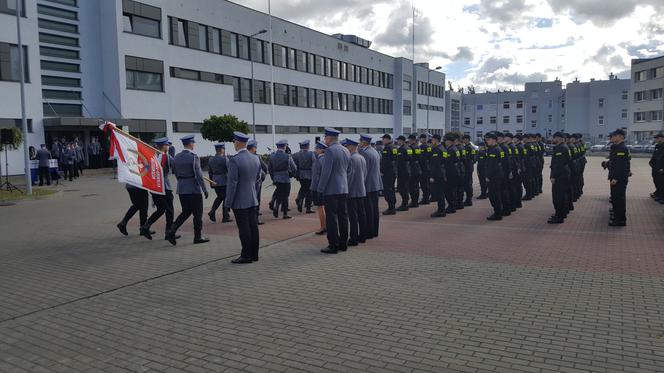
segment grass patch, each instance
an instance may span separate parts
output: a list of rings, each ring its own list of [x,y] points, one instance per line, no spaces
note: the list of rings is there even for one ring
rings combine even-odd
[[[30,199],[37,199],[57,193],[59,191],[56,189],[45,188],[43,189],[37,188],[33,188],[33,194],[29,196],[23,193],[18,191],[14,191],[10,192],[5,189],[0,191],[0,201],[12,201]]]

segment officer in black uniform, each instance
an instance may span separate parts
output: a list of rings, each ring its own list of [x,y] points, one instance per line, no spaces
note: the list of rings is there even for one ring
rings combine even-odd
[[[664,205],[664,133],[659,133],[654,136],[656,143],[655,149],[649,162],[652,172],[651,172],[656,191],[649,195],[658,202]]]
[[[469,135],[463,135],[463,147],[465,152],[465,156],[463,164],[464,166],[464,187],[465,197],[464,206],[472,206],[473,188],[473,176],[474,172],[475,164],[477,160],[477,151],[471,144]]]
[[[502,200],[504,185],[504,168],[502,163],[506,161],[505,152],[502,147],[498,143],[498,136],[493,132],[485,134],[485,141],[487,145],[486,164],[486,180],[488,189],[489,199],[494,211],[487,219],[491,221],[502,220],[502,215],[505,210],[502,204]]]
[[[419,148],[421,152],[420,157],[420,168],[422,173],[420,179],[420,185],[422,193],[422,198],[419,204],[428,205],[430,200],[431,195],[430,188],[430,172],[429,165],[431,158],[433,149],[431,143],[427,140],[429,140],[427,134],[421,134],[419,137],[420,145],[419,143]]]
[[[431,200],[437,202],[437,208],[435,212],[431,214],[431,217],[446,217],[445,206],[444,185],[446,182],[446,171],[444,154],[446,154],[446,151],[441,143],[441,136],[438,134],[434,134],[432,138],[432,143],[430,146],[431,152],[429,153],[429,164],[427,168],[430,173],[430,184]]]
[[[461,141],[461,136],[458,134],[454,134],[454,145],[457,150],[457,165],[459,172],[460,177],[458,182],[456,192],[456,209],[460,210],[464,209],[464,199],[466,175],[466,160],[468,155],[467,151]]]
[[[511,150],[505,143],[504,134],[500,132],[495,133],[497,140],[498,146],[503,153],[503,157],[500,163],[503,170],[503,176],[502,180],[503,184],[501,188],[501,200],[503,209],[502,216],[510,216],[512,211],[516,209],[512,206],[510,187],[510,181],[513,177],[511,154]]]
[[[519,201],[519,206],[522,206],[521,202],[523,199],[524,193],[523,182],[525,171],[525,149],[523,141],[524,137],[520,134],[516,134],[513,139],[513,143],[516,150],[519,172],[518,179],[514,187],[515,189],[515,194]]]
[[[531,200],[535,197],[536,185],[536,175],[538,162],[537,155],[537,149],[534,140],[534,135],[530,134],[525,134],[524,137],[523,151],[522,155],[524,168],[523,169],[522,180],[525,191],[525,195],[521,200],[527,201]]]
[[[413,151],[406,143],[406,138],[401,134],[397,139],[398,147],[396,157],[397,181],[397,190],[401,197],[401,204],[397,211],[408,211],[409,207],[408,203],[409,199],[409,182],[411,169],[410,165]]]
[[[446,173],[446,180],[443,187],[445,199],[447,200],[448,206],[445,211],[448,215],[456,212],[458,200],[457,196],[458,186],[461,180],[460,165],[460,152],[454,145],[456,136],[452,133],[447,133],[444,137],[445,146],[443,154],[444,162]]]
[[[487,191],[486,172],[487,147],[485,142],[481,142],[478,144],[479,148],[477,159],[477,172],[480,185],[480,195],[476,198],[479,200],[487,199],[488,197]]]
[[[417,138],[415,134],[410,134],[408,138],[408,144],[411,158],[410,165],[410,176],[408,185],[410,200],[409,208],[416,208],[419,206],[420,184],[420,179],[422,175],[421,163],[422,159],[422,152],[417,142]]]
[[[618,129],[610,134],[610,140],[613,144],[609,156],[609,160],[605,164],[609,171],[608,178],[610,183],[611,199],[613,216],[609,223],[610,226],[626,226],[626,191],[628,179],[631,175],[630,161],[631,157],[629,150],[624,143],[625,133],[622,129]]]
[[[537,190],[536,194],[538,195],[542,193],[543,179],[543,173],[545,153],[545,146],[540,133],[535,133],[538,159],[538,169],[536,175],[536,180]]]
[[[510,163],[511,173],[510,177],[508,177],[508,190],[510,202],[512,207],[511,212],[513,212],[522,207],[520,188],[519,187],[521,183],[520,175],[521,171],[520,164],[520,158],[518,150],[513,142],[514,135],[509,132],[503,134],[504,142],[508,149],[508,158]]]
[[[569,167],[570,161],[570,153],[565,141],[564,134],[560,132],[556,132],[553,136],[553,143],[554,145],[550,168],[550,180],[552,184],[552,196],[555,212],[548,221],[549,224],[558,224],[563,223],[568,213],[568,206],[567,202],[570,196],[568,196],[571,171]]]
[[[383,184],[383,194],[388,206],[384,212],[383,210],[383,215],[392,215],[396,214],[396,197],[395,193],[396,165],[396,160],[398,151],[392,143],[392,138],[388,133],[382,136],[383,145],[382,150],[378,153],[381,154],[380,167],[380,171]]]

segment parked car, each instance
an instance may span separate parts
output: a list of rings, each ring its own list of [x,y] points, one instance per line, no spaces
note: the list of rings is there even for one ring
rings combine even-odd
[[[608,150],[609,146],[609,144],[610,143],[606,142],[605,143],[593,145],[590,147],[590,151],[593,152],[599,152]]]

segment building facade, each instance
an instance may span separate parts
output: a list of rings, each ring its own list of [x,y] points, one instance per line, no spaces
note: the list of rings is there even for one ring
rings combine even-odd
[[[326,126],[337,127],[348,137],[367,132],[377,136],[384,133],[443,132],[445,127],[445,74],[404,58],[395,58],[369,49],[371,42],[349,35],[329,35],[223,0],[119,0],[97,1],[67,0],[21,0],[24,7],[21,26],[26,55],[26,102],[30,128],[26,144],[37,147],[56,138],[77,139],[85,145],[95,136],[102,136],[97,127],[101,119],[114,121],[145,141],[166,135],[175,138],[195,133],[200,155],[213,154],[212,143],[200,137],[200,127],[204,119],[212,115],[232,114],[254,126],[260,152],[265,152],[277,139],[286,138],[293,144],[304,139],[315,140]],[[0,99],[9,104],[0,107],[0,126],[16,126],[20,117],[16,29],[14,0],[0,0],[0,57]],[[10,174],[23,172],[23,152],[14,150],[10,155]]]
[[[656,133],[664,131],[664,123],[663,119],[664,111],[664,100],[663,96],[664,86],[664,56],[647,59],[638,59],[632,60],[631,71],[631,92],[629,114],[630,119],[629,136],[631,141],[641,142],[650,141]]]

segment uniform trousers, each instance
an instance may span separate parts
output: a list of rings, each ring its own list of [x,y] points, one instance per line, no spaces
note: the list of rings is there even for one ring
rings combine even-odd
[[[408,187],[410,198],[411,205],[412,204],[417,204],[419,200],[420,190],[420,176],[422,175],[415,174],[411,174],[411,176],[408,180]]]
[[[559,218],[566,218],[569,212],[568,205],[569,195],[569,189],[567,185],[569,182],[569,178],[556,178],[552,186],[552,198],[555,211],[555,216]]]
[[[182,210],[172,225],[171,232],[175,233],[179,228],[189,217],[193,215],[193,221],[195,237],[200,237],[202,230],[203,198],[202,194],[180,194],[179,198]]]
[[[402,175],[404,176],[400,175],[397,178],[397,190],[401,198],[401,204],[402,206],[406,206],[408,205],[409,197],[409,178],[407,174]]]
[[[616,185],[611,185],[610,190],[611,203],[612,203],[614,218],[613,220],[617,222],[626,222],[626,191],[628,180],[626,179],[618,179]]]
[[[652,173],[653,181],[655,186],[655,190],[654,195],[659,198],[664,198],[664,173],[659,173],[657,169],[653,169]]]
[[[289,198],[291,187],[291,183],[278,183],[274,182],[275,190],[273,195],[274,203],[274,210],[279,211],[280,207],[284,213],[288,213],[289,202]]]
[[[241,257],[244,258],[254,260],[258,260],[259,248],[259,235],[257,210],[256,206],[244,209],[233,209],[233,211],[238,229],[242,248]]]
[[[513,207],[518,208],[522,208],[522,203],[521,201],[523,194],[522,177],[520,173],[516,173],[510,183],[511,187],[511,193],[510,195]]]
[[[457,188],[458,180],[454,178],[449,178],[443,184],[443,194],[446,200],[448,205],[448,209],[452,210],[456,210],[457,206]]]
[[[486,180],[485,173],[479,166],[478,168],[478,173],[477,171],[480,187],[480,195],[482,196],[486,196],[487,194],[487,184]]]
[[[216,197],[211,208],[210,213],[210,214],[214,214],[224,201],[226,196],[226,186],[215,186],[214,188],[216,195]],[[223,211],[223,215],[224,217],[228,217],[229,213],[229,209],[224,205]]]
[[[375,191],[373,192],[367,192],[367,196],[364,200],[364,208],[366,216],[367,235],[366,238],[378,237],[379,229],[379,213],[378,198],[379,191]]]
[[[430,172],[428,171],[423,171],[420,177],[420,186],[422,193],[422,201],[428,202],[429,201],[431,197],[430,180]]]
[[[356,198],[347,198],[348,212],[349,228],[350,242],[354,244],[364,242],[369,235],[367,228],[365,204],[366,197],[360,197]]]
[[[170,230],[173,223],[174,217],[174,210],[173,201],[174,199],[172,190],[166,190],[164,195],[156,194],[152,194],[153,202],[157,209],[151,214],[143,228],[147,230],[163,215],[166,214],[166,231]]]
[[[464,184],[465,200],[467,201],[471,201],[473,196],[473,174],[474,169],[472,168],[467,168],[465,172],[464,179]]]
[[[300,204],[304,204],[307,209],[311,208],[313,202],[310,188],[312,180],[310,179],[300,179],[300,188],[297,195],[296,199]]]
[[[503,209],[503,214],[510,213],[514,207],[512,204],[511,198],[510,179],[505,179],[500,187],[501,197],[501,202]]]
[[[430,184],[431,196],[431,201],[436,201],[437,205],[437,212],[444,212],[446,205],[445,201],[444,186],[445,182],[443,178],[433,178],[433,180]]]
[[[126,213],[122,220],[121,224],[126,225],[137,212],[139,213],[139,221],[141,227],[146,223],[147,219],[149,204],[149,198],[148,193],[146,190],[135,188],[127,189],[132,204]]]
[[[490,203],[494,210],[494,215],[498,216],[502,216],[505,209],[502,199],[503,195],[503,190],[505,183],[501,180],[490,180],[487,182],[489,199]]]
[[[388,209],[394,209],[396,205],[395,183],[395,179],[394,175],[382,174],[383,189],[383,195],[387,204],[388,204]]]
[[[347,244],[349,232],[349,228],[347,208],[347,194],[339,194],[337,195],[324,195],[324,203],[326,215],[326,224],[328,244],[329,244],[331,250],[344,250],[347,248]]]
[[[39,170],[39,186],[42,186],[44,182],[44,179],[49,186],[51,183],[50,171],[49,167],[45,166],[47,167],[39,167],[38,172]]]

